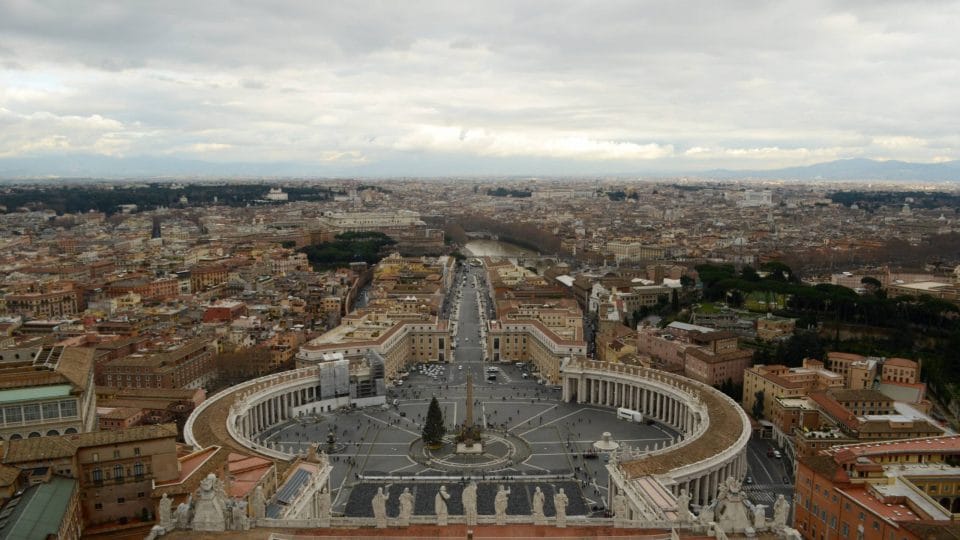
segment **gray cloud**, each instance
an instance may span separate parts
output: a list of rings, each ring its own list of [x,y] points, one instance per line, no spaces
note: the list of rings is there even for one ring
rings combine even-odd
[[[466,6],[451,2],[353,3],[243,2],[83,3],[0,0],[0,118],[14,126],[2,135],[4,156],[59,154],[163,155],[212,160],[292,161],[403,168],[412,161],[436,163],[437,172],[466,173],[483,163],[536,164],[548,172],[571,170],[687,169],[719,166],[757,168],[802,164],[844,157],[869,157],[927,161],[958,158],[960,105],[953,95],[960,84],[960,2],[676,2],[550,2],[488,2]]]

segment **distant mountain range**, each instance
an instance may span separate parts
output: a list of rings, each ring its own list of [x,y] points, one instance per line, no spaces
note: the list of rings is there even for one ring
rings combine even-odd
[[[884,161],[856,158],[826,162],[812,165],[768,170],[713,170],[694,174],[705,178],[740,179],[747,178],[789,180],[859,180],[943,182],[960,181],[960,160],[937,163],[915,163],[891,160]]]
[[[70,155],[49,157],[0,158],[0,180],[62,178],[240,177],[378,177],[443,176],[424,171],[414,172],[404,160],[339,166],[323,165],[299,162],[214,162],[165,156],[114,157],[94,155]],[[857,158],[833,161],[806,166],[764,170],[735,170],[721,169],[680,173],[644,171],[619,173],[624,176],[690,176],[708,179],[742,179],[856,181],[896,181],[949,182],[960,181],[960,160],[937,163],[915,163],[899,161],[881,161]],[[493,170],[482,171],[477,162],[465,167],[477,174],[496,176]],[[537,164],[517,162],[520,169],[516,174],[530,174],[527,169],[537,170]],[[566,169],[571,176],[589,167],[580,162],[577,168]],[[438,164],[438,168],[459,168],[455,160]],[[505,162],[490,168],[511,170],[510,162]],[[555,168],[556,163],[541,163],[545,174],[550,174],[546,169]],[[459,176],[470,173],[462,172],[448,175]]]

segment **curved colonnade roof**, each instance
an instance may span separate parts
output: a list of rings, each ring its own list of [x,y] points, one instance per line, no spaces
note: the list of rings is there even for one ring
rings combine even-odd
[[[688,466],[709,458],[734,445],[742,435],[744,427],[739,407],[718,395],[719,391],[702,391],[698,392],[708,412],[710,425],[707,430],[696,439],[676,449],[630,461],[620,463],[628,478],[635,478],[640,476],[666,474],[673,470]]]

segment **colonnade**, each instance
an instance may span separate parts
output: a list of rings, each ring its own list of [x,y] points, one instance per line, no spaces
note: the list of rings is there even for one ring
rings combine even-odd
[[[272,426],[297,416],[296,411],[305,405],[316,403],[319,390],[316,382],[302,381],[301,384],[293,387],[285,386],[275,389],[278,393],[258,400],[244,411],[239,413],[236,420],[239,434],[244,438],[248,438],[267,429]],[[320,405],[320,411],[315,407],[310,412],[327,412],[332,406],[328,404]]]
[[[618,380],[612,376],[591,377],[583,376],[568,381],[564,386],[564,399],[581,403],[629,409],[640,412],[676,429],[684,435],[694,430],[695,426],[699,421],[699,413],[695,412],[689,403],[693,398],[689,396],[683,399],[664,392],[663,388],[640,384],[636,381]],[[576,392],[572,392],[568,385],[576,382]]]
[[[737,404],[712,387],[681,376],[642,367],[583,360],[567,363],[563,370],[563,397],[564,401],[618,408],[628,408],[680,431],[682,441],[672,446],[647,454],[641,460],[654,455],[676,454],[672,470],[661,471],[656,477],[666,492],[675,497],[684,489],[694,504],[705,505],[715,499],[721,484],[729,478],[742,479],[747,473],[746,446],[749,439],[749,421]],[[684,448],[697,443],[702,448],[707,441],[711,415],[738,415],[741,432],[736,436],[734,446],[727,448],[716,448],[716,453],[700,460],[684,454]],[[629,494],[632,490],[636,507],[662,505],[662,501],[655,502],[656,497],[645,495],[624,485],[632,479],[620,474],[611,474],[610,496],[620,493]],[[718,410],[708,410],[702,398],[708,392],[712,402],[723,407]],[[650,499],[640,504],[642,498]]]

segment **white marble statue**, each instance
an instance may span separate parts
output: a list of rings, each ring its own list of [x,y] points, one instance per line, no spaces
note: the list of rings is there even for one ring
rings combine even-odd
[[[250,526],[247,514],[247,505],[245,501],[234,501],[232,505],[231,512],[230,529],[236,531],[244,531],[249,530]]]
[[[545,498],[544,494],[539,486],[537,486],[533,495],[532,502],[532,512],[531,514],[535,525],[541,525],[545,524],[544,507]]]
[[[753,506],[753,523],[752,525],[755,531],[760,531],[766,528],[766,523],[765,510],[766,506],[758,504]]]
[[[774,512],[772,528],[776,531],[780,531],[786,528],[790,504],[786,500],[783,494],[779,494],[773,508]]]
[[[222,489],[215,474],[209,473],[201,482],[197,492],[197,496],[192,523],[193,531],[226,531],[226,502],[223,498]]]
[[[446,526],[448,521],[448,510],[446,501],[451,497],[447,492],[445,486],[441,486],[435,498],[435,512],[437,519],[437,526]]]
[[[566,528],[566,510],[569,500],[562,487],[558,491],[554,496],[554,503],[556,511],[556,526],[559,528]]]
[[[508,505],[508,497],[511,492],[510,490],[504,488],[504,486],[500,485],[496,494],[494,503],[496,520],[497,525],[504,525],[506,520],[506,513]]]
[[[679,495],[676,500],[677,510],[677,518],[680,523],[685,523],[693,520],[689,509],[690,497],[688,494],[686,489],[681,489]]]
[[[176,528],[185,529],[189,529],[192,497],[192,495],[187,502],[181,503],[178,506],[174,516]]]
[[[399,525],[404,527],[409,526],[410,520],[413,513],[414,503],[414,495],[410,492],[409,488],[404,488],[404,490],[399,497],[399,514],[398,519]]]
[[[317,495],[317,517],[320,521],[320,527],[329,527],[330,525],[332,503],[330,490],[325,486]]]
[[[627,503],[626,498],[622,493],[618,493],[613,497],[612,506],[614,513],[615,522],[622,522],[627,520]]]
[[[171,530],[174,528],[175,524],[173,520],[172,509],[172,501],[165,492],[158,505],[159,525],[166,530]]]
[[[155,540],[166,533],[168,530],[159,525],[154,525],[150,530],[145,540]]]
[[[266,507],[266,500],[262,486],[258,485],[254,491],[251,504],[252,504],[253,519],[262,519],[265,517]]]
[[[462,495],[462,499],[466,524],[469,526],[473,526],[477,524],[477,484],[472,480],[463,490]]]
[[[389,498],[389,491],[385,493],[383,487],[378,487],[378,491],[374,496],[371,502],[376,523],[376,528],[387,528],[387,522],[386,503]]]

